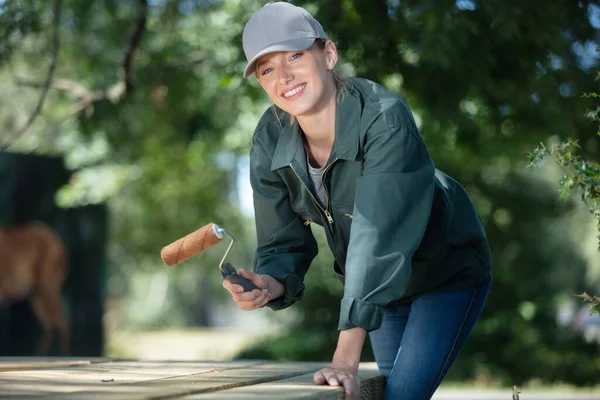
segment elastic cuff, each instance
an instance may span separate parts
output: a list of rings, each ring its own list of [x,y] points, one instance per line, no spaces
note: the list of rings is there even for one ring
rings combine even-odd
[[[383,307],[381,306],[354,298],[355,299],[342,299],[341,304],[338,330],[343,330],[355,327],[361,327],[369,331],[377,330],[381,325],[383,314]]]

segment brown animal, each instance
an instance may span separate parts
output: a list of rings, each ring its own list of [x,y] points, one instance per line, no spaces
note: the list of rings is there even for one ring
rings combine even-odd
[[[61,351],[64,355],[68,355],[69,351],[70,333],[69,325],[61,301],[61,291],[68,271],[66,246],[52,228],[40,222],[29,222],[20,225],[0,228],[0,305],[29,298],[33,311],[41,326],[42,333],[38,346],[39,355],[47,355],[52,344],[54,332],[58,332]]]

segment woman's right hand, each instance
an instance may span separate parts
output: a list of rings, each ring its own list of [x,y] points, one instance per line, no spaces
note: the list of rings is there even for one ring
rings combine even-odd
[[[269,301],[283,294],[283,285],[270,276],[266,275],[261,275],[239,268],[237,274],[253,282],[258,288],[246,293],[241,285],[233,284],[227,280],[223,280],[223,287],[231,293],[233,299],[242,310],[252,310],[263,307]],[[281,292],[276,296],[273,295]]]

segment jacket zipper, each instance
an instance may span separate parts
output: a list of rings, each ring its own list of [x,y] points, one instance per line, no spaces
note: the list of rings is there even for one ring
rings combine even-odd
[[[324,178],[325,174],[328,170],[339,158],[336,157],[330,164],[326,166],[322,172],[321,177],[321,179],[323,187],[326,197],[325,210],[324,209],[325,214],[328,219],[329,223],[331,224],[334,222],[332,217],[328,210],[329,208],[329,197],[327,189],[324,183]]]
[[[335,260],[340,260],[337,253],[334,235],[333,232],[333,225],[334,221],[331,215],[327,209],[329,205],[329,198],[327,190],[324,184],[323,186],[325,191],[326,197],[326,209],[324,209],[316,199],[310,190],[302,180],[294,168],[291,163],[289,165],[292,170],[298,179],[307,191],[311,197],[313,201],[326,217],[328,222],[329,229],[333,241],[334,247],[332,250]],[[325,167],[321,175],[321,179],[323,180],[324,176],[327,171],[339,158],[335,158],[330,164]],[[344,264],[341,261],[340,264]]]
[[[330,213],[320,205],[320,204],[316,199],[310,190],[302,180],[294,168],[291,163],[289,165],[292,170],[311,197],[313,201],[317,206],[324,214],[327,218],[329,224],[331,229],[331,224],[334,222],[332,217]]]
[[[299,176],[291,163],[289,165],[292,170],[298,179],[305,188],[311,197],[313,201],[326,217],[331,230],[333,225],[334,221],[328,209],[329,203],[329,196],[326,187],[323,185],[326,197],[326,203],[325,208],[323,208],[306,185]],[[330,164],[326,166],[322,172],[321,177],[322,182],[324,177],[324,176],[327,171],[339,158],[335,158]]]

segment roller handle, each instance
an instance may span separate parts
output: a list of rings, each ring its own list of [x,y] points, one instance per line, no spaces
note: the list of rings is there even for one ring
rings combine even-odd
[[[255,289],[259,289],[255,284],[246,278],[239,275],[234,267],[229,263],[224,263],[221,268],[221,271],[223,278],[234,284],[240,285],[244,288],[244,292],[248,292]]]

